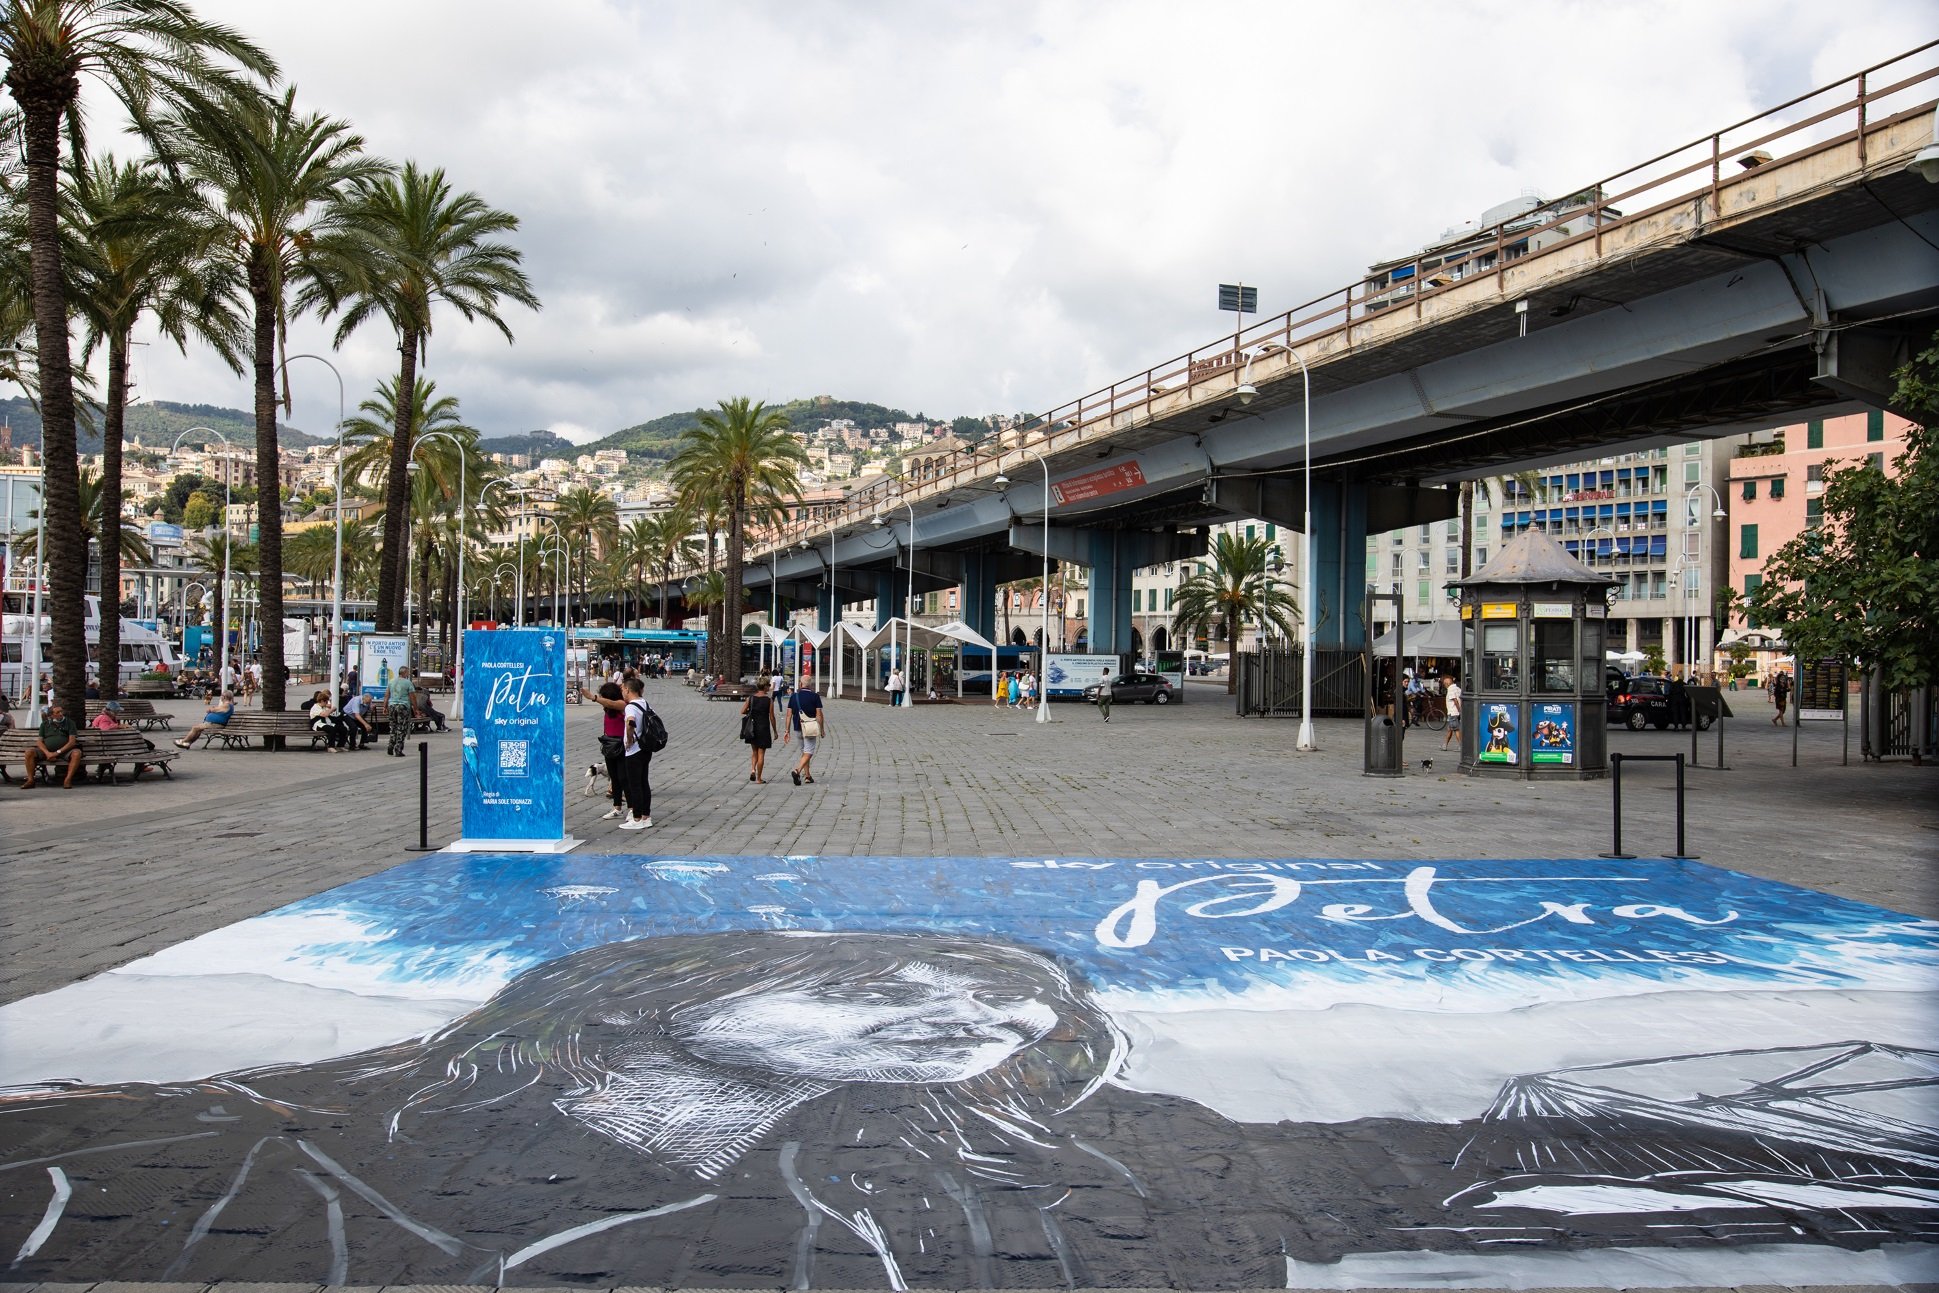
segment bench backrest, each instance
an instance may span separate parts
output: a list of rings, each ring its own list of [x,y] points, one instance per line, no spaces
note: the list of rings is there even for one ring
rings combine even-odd
[[[106,731],[88,728],[79,732],[79,744],[84,754],[135,753],[155,750],[153,744],[139,732],[131,730]],[[0,734],[0,754],[21,755],[35,747],[38,737],[37,730],[29,728],[15,728]]]

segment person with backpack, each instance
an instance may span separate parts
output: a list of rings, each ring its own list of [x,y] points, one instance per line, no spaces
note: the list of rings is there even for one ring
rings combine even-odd
[[[654,752],[664,747],[666,740],[664,725],[643,698],[643,683],[637,676],[627,677],[623,688],[625,696],[622,767],[625,797],[632,816],[618,827],[623,830],[645,829],[652,825],[651,812],[650,762]]]

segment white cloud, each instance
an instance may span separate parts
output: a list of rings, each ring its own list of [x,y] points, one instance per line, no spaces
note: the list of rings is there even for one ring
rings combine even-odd
[[[1373,261],[1409,249],[1527,188],[1560,194],[1924,40],[1930,11],[1913,0],[1840,7],[1776,0],[1730,5],[1553,3],[1535,11],[1498,2],[1337,7],[1048,0],[944,6],[825,3],[670,6],[577,0],[536,9],[506,0],[339,0],[327,7],[199,0],[198,10],[246,29],[281,59],[305,106],[350,119],[377,153],[445,167],[455,183],[522,217],[518,240],[545,309],[508,311],[515,347],[486,327],[441,319],[428,371],[489,434],[565,425],[598,433],[740,393],[775,400],[826,392],[944,414],[1048,408],[1208,341],[1230,320],[1212,308],[1215,283],[1243,278],[1273,312],[1341,288]],[[203,355],[182,359],[154,346],[140,357],[148,396],[248,406],[247,387]],[[340,355],[353,407],[394,365],[394,344],[372,328]],[[327,425],[332,382],[299,376],[297,426]],[[325,347],[328,330],[303,324],[297,342]]]

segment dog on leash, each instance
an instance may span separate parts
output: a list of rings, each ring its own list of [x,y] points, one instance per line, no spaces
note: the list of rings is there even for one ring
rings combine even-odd
[[[602,783],[606,781],[607,775],[604,769],[596,764],[587,766],[583,792],[584,797],[592,797],[601,792]]]

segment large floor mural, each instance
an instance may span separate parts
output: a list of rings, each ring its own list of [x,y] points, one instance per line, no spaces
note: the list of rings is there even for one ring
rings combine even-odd
[[[1939,1275],[1939,924],[1686,862],[512,857],[433,855],[189,942],[95,979],[0,1009],[0,1253],[10,1281],[154,1280],[798,1288],[1687,1286],[1912,1282]]]

